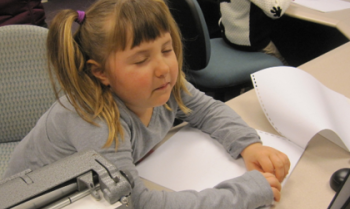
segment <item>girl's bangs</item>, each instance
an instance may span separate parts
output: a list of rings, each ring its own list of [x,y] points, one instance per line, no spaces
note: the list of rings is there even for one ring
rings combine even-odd
[[[143,0],[139,1],[124,1],[122,5],[116,6],[116,10],[115,15],[112,19],[111,24],[114,24],[114,27],[112,27],[110,33],[111,35],[107,44],[111,47],[111,51],[124,51],[128,47],[133,48],[140,45],[143,42],[147,42],[152,41],[159,37],[166,32],[170,32],[169,20],[168,16],[160,4],[153,1]]]

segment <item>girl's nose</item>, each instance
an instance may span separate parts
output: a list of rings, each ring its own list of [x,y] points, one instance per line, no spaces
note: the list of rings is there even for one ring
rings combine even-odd
[[[165,62],[164,58],[159,58],[157,64],[156,62],[155,70],[155,74],[157,77],[161,77],[167,74],[168,73],[170,68],[166,61]]]

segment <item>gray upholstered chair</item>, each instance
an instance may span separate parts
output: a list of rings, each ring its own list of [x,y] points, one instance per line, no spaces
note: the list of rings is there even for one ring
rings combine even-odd
[[[196,0],[167,0],[168,5],[172,14],[180,29],[184,39],[184,43],[185,65],[184,69],[188,80],[201,90],[205,92],[214,92],[214,98],[222,100],[225,92],[230,91],[234,91],[247,84],[251,86],[250,74],[264,68],[284,65],[277,58],[260,52],[246,52],[237,50],[231,47],[221,38],[210,39],[207,26],[201,8]]]
[[[34,126],[36,122],[40,117],[51,105],[56,100],[51,85],[47,69],[46,48],[46,41],[48,29],[36,26],[28,25],[10,25],[0,27],[0,179],[5,169],[11,154],[14,148],[18,143]]]

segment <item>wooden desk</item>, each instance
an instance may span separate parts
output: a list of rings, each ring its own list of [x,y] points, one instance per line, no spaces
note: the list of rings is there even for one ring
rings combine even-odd
[[[306,150],[283,188],[281,200],[274,208],[279,209],[292,209],[299,208],[304,209],[327,208],[335,194],[329,185],[329,180],[334,171],[346,167],[350,167],[350,154],[318,134],[310,142]],[[338,92],[350,98],[350,41],[337,48],[298,67],[309,73],[329,88]],[[293,17],[337,28],[341,32],[350,40],[350,9],[333,12],[324,13],[294,4],[292,4],[287,11],[286,14]],[[252,127],[258,129],[278,135],[266,118],[260,106],[254,90],[252,90],[227,102],[227,104],[241,115],[244,120]]]
[[[315,10],[298,5],[299,4],[292,3],[286,12],[286,15],[296,18],[308,21],[325,25],[336,28],[341,32],[349,39],[350,39],[350,22],[349,24],[350,16],[350,9],[340,10],[341,11],[328,12],[326,13]]]
[[[316,135],[310,142],[306,150],[283,188],[281,201],[275,205],[275,209],[288,209],[303,208],[301,209],[327,208],[335,193],[329,186],[329,180],[334,171],[346,167],[350,167],[350,154],[336,145],[319,135]],[[315,59],[299,67],[301,69],[311,74],[329,88],[334,90],[350,98],[350,42],[338,48]],[[252,127],[258,129],[279,135],[269,123],[262,110],[254,90],[252,90],[227,102],[228,105],[240,114],[245,121]]]

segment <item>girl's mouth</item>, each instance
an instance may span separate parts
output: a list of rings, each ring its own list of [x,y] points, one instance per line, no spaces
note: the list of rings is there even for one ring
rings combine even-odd
[[[155,89],[156,90],[161,90],[166,89],[169,85],[170,87],[170,83],[168,83],[170,82],[166,83],[163,85]]]

